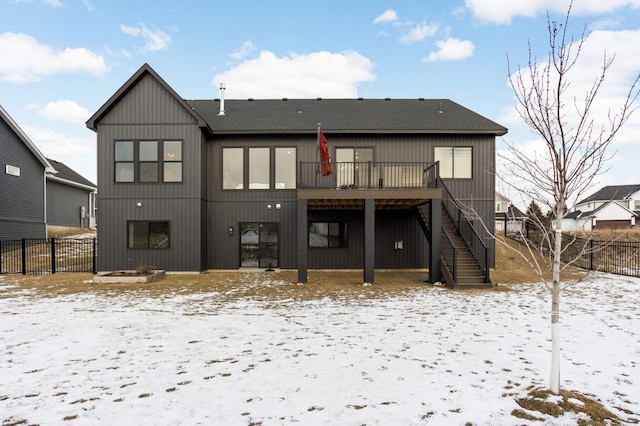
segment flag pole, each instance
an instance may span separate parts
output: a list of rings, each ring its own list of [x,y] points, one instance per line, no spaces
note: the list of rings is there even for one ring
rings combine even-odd
[[[321,160],[320,155],[320,137],[321,123],[317,123],[317,146],[316,150],[318,157],[318,161],[316,164],[316,184],[317,182],[318,176],[320,173],[320,164]]]

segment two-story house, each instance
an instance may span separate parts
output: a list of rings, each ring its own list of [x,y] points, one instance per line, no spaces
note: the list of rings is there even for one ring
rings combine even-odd
[[[96,186],[61,162],[46,158],[21,128],[0,105],[0,240],[9,240],[39,238],[80,232],[89,229],[93,224]]]
[[[640,183],[630,185],[623,185],[605,186],[590,196],[576,203],[576,207],[562,218],[562,229],[568,231],[589,231],[599,228],[627,228],[635,226],[637,220],[640,216]]]
[[[373,283],[375,269],[430,268],[430,280],[488,285],[488,269],[494,265],[494,241],[460,215],[455,200],[473,207],[492,230],[494,215],[495,137],[507,133],[504,127],[447,99],[332,99],[224,100],[223,92],[219,99],[184,100],[146,63],[86,122],[97,134],[100,222],[98,230],[98,268],[103,271],[134,268],[142,263],[171,271],[200,271],[212,269],[265,268],[298,269],[298,282],[306,282],[308,269],[363,269],[363,282]],[[480,278],[466,279],[453,260],[462,257],[462,244],[480,266]],[[320,160],[320,147],[331,158]],[[456,236],[446,229],[452,223]]]
[[[505,233],[518,233],[524,230],[525,223],[528,217],[516,206],[512,203],[510,199],[499,192],[495,192],[495,198],[495,210],[495,230],[496,234]]]

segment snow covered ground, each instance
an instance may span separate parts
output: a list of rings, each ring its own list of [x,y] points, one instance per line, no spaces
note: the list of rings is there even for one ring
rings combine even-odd
[[[0,276],[0,419],[3,423],[86,425],[102,424],[321,425],[409,425],[414,424],[457,425],[576,424],[578,417],[568,413],[561,418],[546,417],[544,423],[514,418],[515,398],[525,395],[528,387],[547,385],[550,360],[549,296],[542,285],[510,285],[511,291],[461,292],[425,285],[389,296],[327,297],[304,301],[284,296],[271,299],[244,297],[230,299],[217,292],[153,292],[142,289],[122,291],[100,290],[48,295],[18,286],[10,276]],[[592,395],[627,422],[640,420],[640,279],[601,274],[564,290],[561,308],[562,387]],[[256,275],[254,279],[246,279],[237,286],[292,287],[280,295],[295,293],[297,286]]]

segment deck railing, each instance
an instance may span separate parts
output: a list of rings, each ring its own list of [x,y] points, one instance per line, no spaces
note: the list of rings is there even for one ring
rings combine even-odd
[[[422,188],[435,188],[438,175],[438,163],[428,162],[335,162],[331,163],[332,173],[324,176],[322,175],[322,162],[300,162],[298,173],[298,188],[307,189],[395,189]]]

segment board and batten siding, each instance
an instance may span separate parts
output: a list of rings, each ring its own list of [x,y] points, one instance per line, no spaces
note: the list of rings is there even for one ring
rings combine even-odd
[[[202,133],[194,116],[151,76],[145,76],[97,123],[98,147],[98,244],[98,269],[103,271],[148,265],[162,269],[178,271],[200,271],[205,268],[201,249],[204,236],[202,232],[202,196],[206,188],[205,173],[202,169],[203,148],[205,144]],[[116,183],[114,178],[115,140],[181,140],[183,177],[181,183]],[[127,220],[166,221],[170,222],[170,249],[127,249]]]
[[[0,239],[46,238],[45,209],[45,173],[43,164],[39,161],[4,121],[0,119]],[[6,173],[7,165],[19,168],[19,177]]]
[[[222,190],[222,149],[226,147],[296,147],[298,163],[318,161],[315,132],[308,135],[260,135],[216,136],[207,148],[209,213],[208,248],[208,268],[239,268],[239,235],[228,236],[228,227],[233,226],[237,231],[239,222],[279,222],[280,243],[280,268],[296,268],[295,238],[296,224],[295,204],[296,192],[292,190]],[[374,161],[415,162],[433,162],[435,146],[473,146],[473,179],[447,179],[446,182],[454,196],[475,207],[483,217],[494,218],[495,177],[493,171],[495,167],[494,137],[479,135],[356,135],[334,134],[325,129],[331,156],[335,159],[335,149],[346,147],[374,147]],[[376,211],[376,268],[422,268],[428,266],[428,244],[413,211]],[[309,268],[361,268],[363,263],[363,211],[309,211],[308,220],[346,220],[349,224],[349,249],[309,249]],[[493,254],[493,239],[487,233],[483,238]],[[281,210],[268,210],[267,205],[281,204]],[[395,241],[403,241],[403,250],[395,249]],[[491,230],[495,223],[490,219],[486,224]],[[495,263],[491,254],[490,267]]]
[[[463,136],[451,137],[438,141],[439,146],[473,146],[472,169],[472,179],[443,179],[445,184],[459,203],[466,209],[474,210],[480,218],[486,218],[483,223],[478,219],[473,219],[474,226],[483,240],[489,251],[489,268],[495,267],[495,240],[493,236],[495,232],[495,163],[495,137],[490,135],[480,135],[476,136]]]

